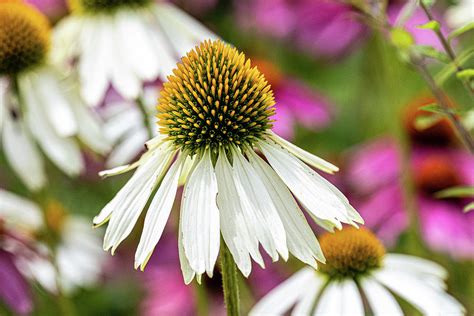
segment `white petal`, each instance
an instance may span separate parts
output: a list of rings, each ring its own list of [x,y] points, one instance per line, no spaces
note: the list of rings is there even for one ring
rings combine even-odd
[[[347,203],[345,199],[334,193],[331,184],[307,166],[278,145],[264,142],[260,142],[261,149],[272,166],[283,181],[308,211],[312,213],[318,218],[332,222],[336,227],[341,228],[340,222],[352,224],[353,223],[349,216],[347,209]]]
[[[389,291],[377,282],[369,278],[361,278],[361,286],[366,295],[368,301],[371,309],[375,316],[393,316],[404,315],[399,305],[396,300]]]
[[[116,103],[109,103],[101,114],[106,119],[103,128],[105,136],[113,143],[116,143],[129,132],[138,129],[143,128],[143,118],[138,108],[130,102],[118,102]]]
[[[71,107],[72,105],[65,95],[65,87],[60,85],[59,80],[59,74],[48,68],[43,68],[39,73],[31,76],[33,89],[35,89],[38,102],[41,106],[48,120],[54,129],[55,133],[62,137],[67,137],[75,135],[78,130],[78,122],[76,121],[74,113]]]
[[[271,133],[272,137],[270,138],[294,155],[306,163],[316,168],[326,172],[332,174],[339,171],[338,167],[328,162],[323,159],[308,152],[289,142],[272,132]]]
[[[315,301],[318,295],[325,283],[327,279],[320,277],[314,272],[312,273],[316,276],[312,280],[305,285],[305,289],[291,313],[292,316],[309,315],[314,307]]]
[[[374,273],[374,277],[385,286],[420,310],[423,314],[432,315],[463,315],[465,309],[455,299],[441,289],[436,290],[428,283],[404,272],[396,272],[392,270],[383,269]]]
[[[108,73],[110,53],[114,53],[111,41],[113,35],[108,25],[111,22],[108,17],[100,16],[95,16],[92,18],[85,18],[82,27],[81,35],[79,39],[81,48],[78,69],[81,85],[81,94],[88,105],[95,106],[101,102],[109,86],[109,75]]]
[[[73,139],[58,136],[48,123],[44,114],[41,110],[41,106],[37,103],[40,101],[36,94],[33,86],[28,78],[23,77],[20,83],[20,90],[25,101],[28,106],[28,110],[26,114],[26,118],[32,134],[35,138],[47,156],[64,172],[70,176],[76,176],[84,169],[84,164],[79,147]]]
[[[143,231],[140,240],[135,257],[135,268],[141,267],[141,270],[143,270],[156,245],[160,239],[171,211],[178,187],[178,180],[180,173],[183,159],[179,157],[170,168],[164,178],[149,207],[145,218]]]
[[[413,256],[401,254],[395,254],[387,254],[384,258],[384,267],[396,270],[404,271],[412,273],[417,274],[431,275],[439,278],[444,280],[448,277],[448,273],[445,268],[434,262],[428,260]]]
[[[253,218],[255,230],[258,238],[264,248],[274,261],[278,260],[278,252],[286,261],[288,257],[288,249],[286,243],[286,235],[284,227],[272,198],[260,178],[255,176],[255,171],[253,167],[237,149],[232,151],[234,177],[237,190],[243,204],[243,208],[246,212],[247,218]]]
[[[218,190],[217,203],[219,208],[221,228],[223,238],[231,253],[235,262],[246,278],[251,273],[251,262],[249,257],[249,253],[253,253],[257,258],[261,258],[258,249],[258,240],[251,234],[251,230],[247,227],[239,197],[236,193],[235,185],[232,176],[232,168],[227,158],[225,153],[221,151],[218,158],[215,169],[218,186]],[[260,263],[263,264],[263,259]]]
[[[73,111],[79,124],[78,131],[78,135],[79,139],[91,149],[96,152],[103,155],[107,153],[111,148],[111,142],[105,138],[101,120],[96,113],[92,112],[92,110],[88,108],[83,103],[79,96],[72,92],[69,97]]]
[[[94,220],[94,224],[99,224],[110,216],[110,222],[107,228],[104,240],[104,250],[112,249],[112,254],[120,243],[129,235],[140,215],[157,183],[161,180],[161,178],[168,167],[174,155],[174,151],[170,151],[168,146],[161,146],[153,151],[152,156],[141,165],[138,168],[130,180],[104,208],[98,216]]]
[[[172,4],[161,2],[156,4],[156,15],[160,21],[163,30],[167,35],[167,36],[172,43],[174,48],[180,56],[185,54],[200,42],[209,39],[217,39],[217,36],[211,32],[196,20]]]
[[[40,208],[34,203],[22,197],[4,190],[0,189],[0,218],[8,225],[34,231],[40,229],[43,224],[43,217]]]
[[[330,282],[328,286],[324,289],[316,308],[315,315],[328,316],[328,315],[335,316],[350,316],[364,315],[362,299],[354,281],[350,279],[347,280]]]
[[[106,167],[108,168],[125,164],[131,161],[145,149],[144,144],[148,138],[148,134],[146,130],[142,129],[132,131],[126,135],[123,141],[117,145],[115,147],[110,154],[106,162]]]
[[[4,120],[2,135],[2,139],[4,152],[7,159],[12,168],[26,186],[31,190],[35,191],[41,189],[47,182],[42,158],[41,154],[34,143],[26,129],[23,122],[19,119],[15,120],[9,117],[10,113],[6,113]]]
[[[178,243],[180,265],[182,272],[185,284],[187,284],[191,283],[196,273],[194,271],[191,267],[187,258],[184,251],[183,240],[183,235],[182,230],[183,218],[181,214],[179,222]],[[200,279],[201,274],[198,274],[198,278]]]
[[[305,294],[308,284],[319,281],[315,274],[316,272],[311,268],[307,267],[302,269],[296,273],[272,290],[255,305],[249,313],[250,316],[279,315],[283,315]]]
[[[148,27],[144,21],[151,16],[143,16],[146,12],[140,12],[140,15],[135,14],[131,14],[128,12],[118,13],[115,24],[117,33],[121,38],[127,40],[121,40],[117,42],[120,49],[119,53],[137,76],[144,81],[151,81],[157,78],[160,67],[160,61],[154,53],[154,49],[151,37],[149,35]],[[133,33],[133,37],[129,35]]]
[[[250,162],[253,166],[259,178],[262,180],[274,202],[282,221],[286,232],[288,247],[291,253],[296,257],[302,261],[317,268],[317,264],[315,260],[325,262],[324,256],[317,240],[306,220],[289,190],[270,166],[254,152],[249,153]]]
[[[189,178],[185,186],[182,199],[181,213],[183,240],[183,244],[186,256],[192,269],[198,274],[205,272],[211,277],[213,273],[214,266],[218,256],[220,240],[219,211],[216,204],[217,186],[217,182],[213,167],[209,150],[207,150],[196,166]]]

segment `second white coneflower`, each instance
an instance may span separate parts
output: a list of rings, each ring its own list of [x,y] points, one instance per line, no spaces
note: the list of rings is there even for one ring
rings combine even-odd
[[[264,77],[244,55],[231,46],[220,41],[206,41],[187,54],[164,85],[158,104],[160,135],[147,143],[148,150],[136,163],[103,172],[104,177],[137,168],[136,173],[94,220],[96,226],[109,221],[104,242],[104,249],[114,251],[130,233],[153,192],[158,187],[147,212],[143,231],[135,259],[135,266],[144,268],[162,234],[174,201],[180,176],[186,180],[181,205],[179,241],[182,270],[186,283],[206,272],[211,277],[219,251],[221,235],[239,269],[246,276],[251,272],[251,258],[263,266],[259,245],[276,261],[280,256],[286,260],[290,252],[301,261],[316,267],[316,260],[325,261],[318,243],[293,195],[315,220],[327,229],[342,228],[341,222],[356,226],[364,221],[349,204],[343,194],[306,164],[330,173],[337,171],[337,167],[287,142],[271,132],[274,101],[271,89]],[[265,156],[267,163],[256,150]]]

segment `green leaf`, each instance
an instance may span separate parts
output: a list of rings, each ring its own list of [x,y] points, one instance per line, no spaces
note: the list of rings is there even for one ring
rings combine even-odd
[[[424,29],[436,31],[440,30],[440,26],[441,27],[439,22],[434,20],[432,20],[424,24],[417,26],[417,28],[422,29]]]
[[[453,62],[447,65],[437,74],[435,79],[437,84],[441,86],[455,73],[456,73],[457,69]],[[456,62],[457,64],[462,66],[468,62],[474,54],[474,47],[470,47],[459,54],[457,58],[456,57]]]
[[[469,31],[474,30],[474,22],[471,22],[467,24],[458,28],[451,32],[448,36],[448,40],[451,41],[452,39],[457,37]]]
[[[443,116],[438,114],[436,115],[421,115],[416,117],[415,124],[415,128],[418,130],[423,130],[428,128],[434,125],[440,121],[443,117]]]
[[[456,73],[457,78],[461,79],[465,79],[469,80],[474,77],[474,69],[466,69]]]
[[[436,103],[431,103],[427,105],[425,105],[419,108],[421,110],[422,110],[433,113],[443,114],[447,113]]]
[[[444,53],[437,50],[433,47],[429,46],[425,46],[417,45],[418,46],[414,46],[414,50],[418,53],[425,57],[426,57],[437,60],[441,62],[446,64],[450,63],[450,60],[448,56]]]
[[[408,32],[402,28],[393,28],[390,34],[391,42],[398,48],[402,50],[405,50],[411,47],[415,42],[413,36]]]
[[[436,197],[441,199],[444,198],[462,198],[473,197],[474,195],[474,187],[460,186],[455,186],[457,187],[452,187],[444,190],[438,191],[435,195]]]
[[[463,212],[466,213],[471,211],[474,210],[474,202],[472,202],[470,203],[464,207]]]

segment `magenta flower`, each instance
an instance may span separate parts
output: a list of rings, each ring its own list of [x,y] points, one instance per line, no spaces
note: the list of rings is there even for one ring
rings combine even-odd
[[[22,315],[28,314],[32,311],[33,305],[32,299],[28,283],[26,281],[15,265],[13,255],[10,253],[0,249],[0,281],[0,299],[5,302],[8,307],[17,314]]]
[[[67,2],[64,0],[25,0],[25,2],[31,4],[39,10],[48,17],[51,21],[56,21],[67,14],[68,10],[67,6]]]
[[[280,72],[277,66],[266,60],[256,58],[252,58],[253,64],[263,73],[273,89],[276,102],[276,113],[274,117],[275,120],[273,129],[277,134],[286,139],[290,140],[294,137],[294,133],[297,123],[304,127],[315,131],[325,127],[332,121],[331,105],[327,99],[301,82],[293,78],[289,78]]]
[[[433,195],[441,190],[456,186],[474,186],[474,159],[469,153],[457,148],[452,148],[429,146],[422,146],[418,145],[412,149],[411,164],[412,176],[416,184],[417,198],[422,236],[429,247],[437,251],[445,252],[456,258],[474,258],[474,213],[463,213],[463,206],[470,202],[460,199],[438,199]],[[365,220],[367,226],[376,231],[380,238],[390,245],[407,226],[407,219],[400,185],[401,170],[398,152],[393,142],[386,140],[380,140],[363,147],[355,152],[348,167],[347,180],[356,194],[356,199],[354,203]]]
[[[395,244],[399,236],[407,228],[408,220],[404,207],[400,181],[400,160],[396,144],[390,139],[381,139],[371,143],[363,145],[352,152],[347,169],[346,175],[346,180],[351,192],[354,205],[358,209],[365,221],[365,226],[369,227],[388,247]]]
[[[239,22],[244,27],[255,30],[266,35],[293,42],[303,50],[321,57],[338,57],[349,53],[355,47],[366,32],[366,27],[355,19],[354,11],[350,6],[338,1],[324,0],[255,0],[253,1],[236,1]]]

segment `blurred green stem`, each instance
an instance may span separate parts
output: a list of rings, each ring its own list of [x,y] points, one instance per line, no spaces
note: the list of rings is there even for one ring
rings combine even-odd
[[[151,123],[150,122],[148,115],[149,115],[145,102],[142,95],[141,95],[135,100],[142,115],[143,119],[143,123],[147,130],[148,134],[148,138],[150,139],[154,137],[154,129]]]
[[[222,244],[220,258],[222,279],[225,303],[227,311],[227,315],[232,316],[239,316],[240,312],[239,291],[237,275],[237,268],[232,256],[226,244],[222,240]]]
[[[458,72],[460,72],[464,70],[462,66],[459,64],[454,50],[447,39],[442,32],[440,28],[433,30],[436,34],[448,56]],[[436,21],[428,6],[423,1],[419,1],[421,7],[430,21]],[[471,84],[473,84],[471,80],[464,79],[462,81],[466,89],[473,98],[474,95],[474,89]]]
[[[431,75],[425,64],[422,61],[414,60],[411,62],[413,62],[432,92],[437,101],[439,105],[444,111],[448,118],[450,119],[462,140],[471,153],[474,153],[474,141],[470,134],[461,122],[456,114],[452,112],[448,101],[446,96],[443,92],[437,85],[434,79]]]

